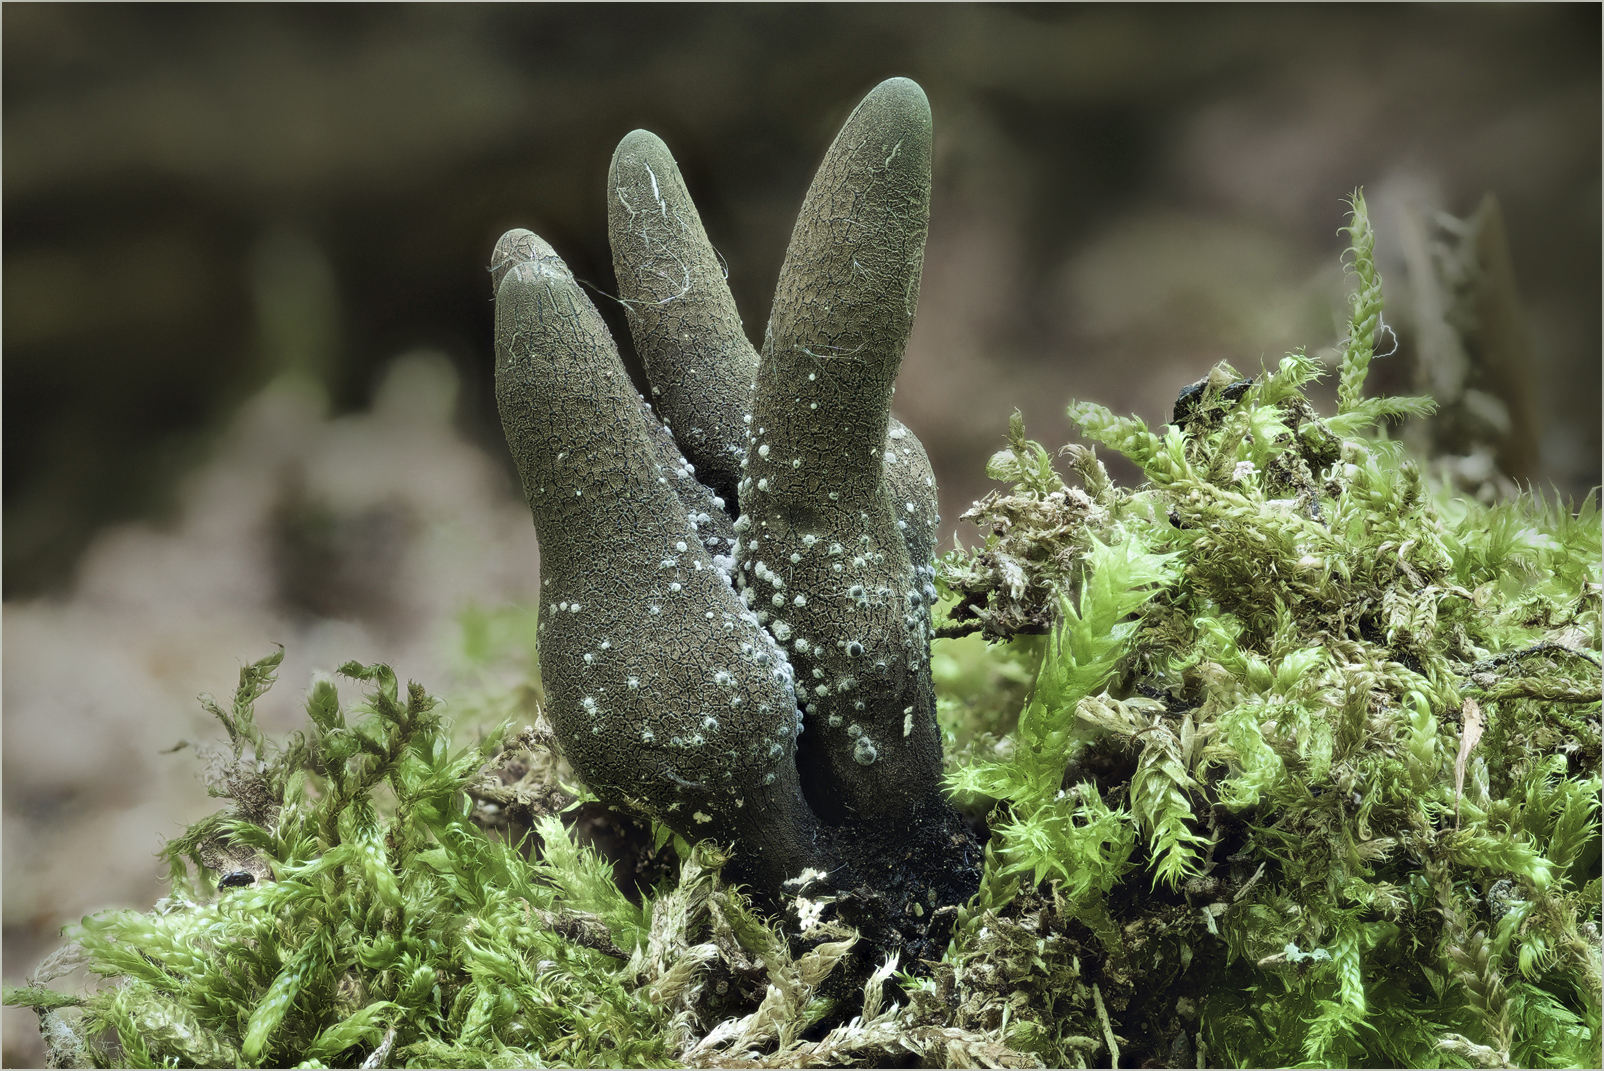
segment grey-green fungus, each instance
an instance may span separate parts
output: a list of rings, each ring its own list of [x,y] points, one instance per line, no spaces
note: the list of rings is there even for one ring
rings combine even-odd
[[[816,870],[843,896],[841,912],[877,944],[933,957],[944,943],[953,911],[914,912],[914,903],[961,904],[977,889],[981,853],[974,833],[941,795],[941,748],[929,662],[937,492],[928,459],[914,434],[890,417],[890,398],[915,314],[929,213],[932,125],[928,101],[914,82],[896,77],[875,88],[852,114],[827,153],[805,198],[782,269],[761,355],[748,342],[721,269],[672,155],[657,136],[636,130],[619,144],[608,177],[610,235],[621,299],[650,384],[650,402],[632,387],[604,321],[549,244],[524,229],[506,233],[495,247],[497,398],[542,547],[541,668],[557,736],[578,773],[607,802],[643,809],[689,839],[713,838],[734,850],[729,872],[772,908],[784,906],[786,880]],[[704,713],[715,700],[726,716]]]

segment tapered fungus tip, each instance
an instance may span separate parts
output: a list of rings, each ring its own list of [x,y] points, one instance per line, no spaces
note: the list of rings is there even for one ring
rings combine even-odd
[[[544,261],[558,259],[555,250],[539,236],[524,228],[515,228],[504,233],[497,241],[491,259],[492,287],[494,292],[499,292],[502,281],[510,269],[516,264],[534,260]]]
[[[509,263],[499,274],[500,281],[495,294],[499,325],[504,318],[508,324],[516,324],[522,316],[541,315],[543,296],[573,280],[561,261],[526,260]]]
[[[671,210],[694,212],[674,158],[666,143],[658,136],[645,129],[635,129],[621,139],[612,157],[609,172],[609,214],[615,227],[652,206],[660,208],[669,202]]]
[[[864,129],[894,133],[898,139],[911,137],[926,144],[924,155],[928,158],[928,143],[933,131],[933,119],[928,99],[919,84],[905,77],[895,77],[881,82],[864,97],[847,121],[843,130]]]
[[[921,215],[927,215],[933,136],[933,117],[928,99],[919,84],[905,77],[895,77],[882,82],[867,94],[847,120],[827,156],[824,167],[830,167],[831,157],[843,161],[856,158],[855,167],[864,167],[905,188],[907,194],[915,194],[915,187],[924,187],[915,195],[922,202]],[[884,151],[883,160],[871,150]]]
[[[883,81],[867,94],[859,108],[873,103],[876,107],[895,108],[909,113],[910,117],[921,118],[927,123],[931,123],[931,112],[928,100],[921,86],[911,79],[899,76]]]
[[[614,163],[626,156],[664,157],[671,160],[672,157],[666,145],[660,137],[645,129],[635,129],[626,135],[620,142],[614,154]]]

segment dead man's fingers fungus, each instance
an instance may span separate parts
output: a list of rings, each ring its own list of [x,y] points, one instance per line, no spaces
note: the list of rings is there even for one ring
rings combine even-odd
[[[901,823],[932,795],[939,780],[941,748],[928,669],[931,563],[912,561],[905,532],[930,520],[915,500],[893,502],[884,475],[905,463],[895,449],[912,436],[887,443],[891,392],[913,321],[928,222],[932,126],[928,103],[918,85],[900,78],[880,85],[855,110],[829,150],[808,191],[780,275],[754,398],[752,437],[742,484],[738,583],[776,639],[790,643],[808,718],[802,753],[806,785],[829,784],[828,793],[809,793],[822,816],[835,823],[854,815]]]
[[[893,78],[869,93],[835,139],[806,196],[783,267],[761,358],[746,339],[722,270],[668,148],[644,130],[626,136],[608,174],[610,232],[621,296],[651,387],[651,406],[629,384],[606,326],[550,247],[527,231],[510,231],[496,247],[498,403],[542,545],[541,666],[557,734],[579,773],[602,797],[644,808],[690,839],[714,838],[734,849],[732,872],[768,904],[782,903],[805,868],[830,874],[823,884],[856,894],[842,910],[876,942],[929,956],[946,935],[939,908],[966,900],[979,880],[975,837],[940,795],[941,749],[929,663],[936,494],[928,461],[915,436],[889,417],[891,392],[913,322],[928,221],[932,127],[928,103],[916,83]]]
[[[759,356],[746,337],[720,261],[707,238],[673,156],[659,137],[638,129],[626,136],[615,151],[608,177],[609,233],[620,297],[625,306],[633,342],[650,381],[652,402],[702,479],[733,507],[746,436],[744,417],[748,415]]]
[[[820,862],[813,845],[814,820],[801,796],[793,755],[800,724],[789,665],[773,641],[741,604],[728,582],[729,553],[706,518],[719,509],[677,454],[666,463],[652,433],[655,420],[630,383],[602,317],[549,246],[526,232],[512,232],[500,246],[528,242],[532,255],[509,265],[497,289],[497,400],[542,546],[540,656],[549,708],[565,752],[588,785],[607,799],[636,802],[688,837],[741,845],[737,872],[761,888]],[[703,507],[691,513],[685,498]]]

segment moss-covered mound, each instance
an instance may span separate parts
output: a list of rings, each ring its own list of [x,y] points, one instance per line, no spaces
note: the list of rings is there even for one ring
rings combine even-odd
[[[1053,622],[1034,691],[1005,740],[980,734],[952,778],[961,791],[999,801],[986,883],[937,981],[959,1025],[985,1025],[1052,1062],[1128,1060],[1197,1065],[1592,1066],[1600,1048],[1600,519],[1595,499],[1569,510],[1529,495],[1494,506],[1436,500],[1395,443],[1367,436],[1381,418],[1427,410],[1425,399],[1365,399],[1361,390],[1380,319],[1381,295],[1362,198],[1355,197],[1352,254],[1357,284],[1334,416],[1319,417],[1302,393],[1319,366],[1301,353],[1250,379],[1223,365],[1183,392],[1164,435],[1085,403],[1069,408],[1085,435],[1140,464],[1148,482],[1134,492],[1114,487],[1091,450],[1070,448],[1080,488],[1065,487],[1046,453],[1015,428],[992,473],[1015,484],[972,511],[990,534],[977,553],[950,556],[945,576],[958,599],[944,629],[1001,638]]]
[[[1147,482],[1116,488],[1091,448],[1070,449],[1071,487],[1017,422],[991,470],[1012,487],[975,507],[986,541],[943,561],[944,618],[934,660],[955,799],[991,820],[984,880],[941,963],[884,963],[860,993],[829,984],[857,939],[801,881],[784,925],[762,917],[719,878],[717,846],[677,844],[666,877],[635,869],[625,896],[615,862],[580,844],[561,818],[563,768],[537,730],[454,751],[434,700],[381,665],[341,670],[369,687],[364,706],[345,712],[330,682],[313,688],[307,733],[271,741],[251,719],[277,657],[246,667],[231,708],[213,707],[231,741],[212,758],[208,783],[232,806],[168,846],[174,893],[150,911],[94,915],[10,1002],[35,1006],[57,1066],[629,1066],[1036,1065],[1595,1066],[1600,1046],[1600,518],[1595,500],[1568,508],[1531,495],[1488,506],[1437,495],[1377,425],[1430,404],[1362,395],[1382,308],[1362,199],[1355,197],[1352,254],[1358,285],[1334,414],[1321,417],[1303,394],[1320,365],[1300,353],[1251,378],[1222,365],[1184,392],[1163,434],[1088,404],[1069,411],[1088,438],[1137,462]],[[453,696],[453,707],[536,720],[539,684],[509,696]],[[88,995],[54,993],[48,981],[81,964],[109,980]]]

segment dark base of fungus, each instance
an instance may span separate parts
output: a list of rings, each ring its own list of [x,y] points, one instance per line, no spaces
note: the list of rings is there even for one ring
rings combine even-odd
[[[901,969],[917,974],[926,973],[925,961],[939,960],[946,949],[959,906],[968,902],[979,888],[984,854],[982,841],[966,820],[943,801],[937,800],[917,809],[908,824],[895,826],[869,821],[837,827],[839,853],[858,881],[839,902],[841,918],[861,931],[866,955],[880,962],[891,953],[898,954]]]

